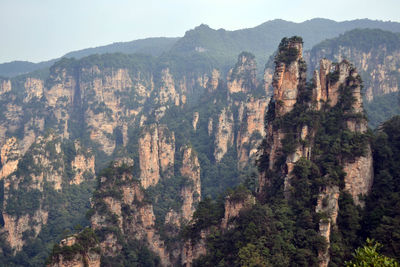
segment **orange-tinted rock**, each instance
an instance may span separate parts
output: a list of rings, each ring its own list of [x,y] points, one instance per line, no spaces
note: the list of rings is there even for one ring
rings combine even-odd
[[[227,152],[229,147],[232,146],[234,137],[233,132],[234,121],[233,120],[233,114],[228,110],[225,107],[221,112],[218,117],[217,128],[215,134],[215,145],[214,156],[216,161],[219,162]]]
[[[229,93],[249,92],[252,88],[256,88],[257,84],[256,75],[257,69],[255,60],[254,56],[248,53],[243,52],[239,55],[238,60],[234,68],[229,71],[227,79],[227,85]]]
[[[263,98],[257,99],[251,97],[245,105],[243,119],[238,118],[242,123],[237,139],[237,146],[238,154],[239,168],[243,168],[248,162],[250,158],[254,157],[258,149],[258,146],[261,141],[263,136],[265,136],[264,119],[266,109],[268,105],[268,100]]]

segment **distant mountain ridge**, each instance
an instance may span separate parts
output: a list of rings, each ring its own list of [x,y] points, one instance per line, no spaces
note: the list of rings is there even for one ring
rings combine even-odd
[[[117,53],[133,54],[134,53],[158,56],[171,48],[171,46],[180,38],[155,37],[157,38],[149,38],[136,40],[128,42],[119,42],[108,45],[74,51],[67,53],[63,57],[79,59],[94,54]],[[12,77],[31,72],[52,66],[57,61],[61,59],[59,57],[58,59],[54,59],[37,63],[33,63],[28,61],[14,61],[0,64],[0,76]]]
[[[227,68],[234,63],[238,54],[243,51],[248,51],[254,54],[259,62],[265,62],[274,51],[282,37],[286,36],[299,35],[303,36],[305,49],[310,49],[316,44],[328,38],[333,38],[344,32],[357,28],[375,28],[395,32],[400,32],[400,23],[396,22],[388,22],[365,19],[338,22],[326,19],[316,18],[299,23],[291,22],[279,19],[268,21],[253,28],[230,31],[222,29],[215,30],[203,24],[189,31],[181,38],[150,38],[128,42],[121,42],[94,48],[89,48],[72,52],[66,54],[65,57],[74,57],[79,58],[93,54],[100,53],[113,53],[117,52],[129,54],[134,53],[141,53],[156,56],[166,54],[171,56],[178,55],[184,56],[196,54],[200,54],[213,59],[218,64],[220,68]],[[0,76],[12,77],[39,69],[51,66],[56,59],[50,61],[37,63],[25,62],[13,62],[0,64]]]

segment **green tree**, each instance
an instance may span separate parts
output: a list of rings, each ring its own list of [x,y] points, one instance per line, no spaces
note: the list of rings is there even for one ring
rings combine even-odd
[[[398,267],[399,263],[395,259],[387,257],[379,253],[379,251],[383,245],[373,239],[367,238],[366,243],[364,247],[356,249],[352,260],[346,263],[347,267],[377,267],[385,266],[392,267]]]

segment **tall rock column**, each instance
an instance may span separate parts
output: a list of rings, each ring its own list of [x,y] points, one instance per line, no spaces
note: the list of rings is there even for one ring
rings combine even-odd
[[[234,139],[233,129],[234,125],[233,115],[229,109],[224,108],[218,116],[217,129],[215,133],[215,146],[214,155],[216,162],[220,162],[225,154],[226,154],[230,146],[232,146]]]
[[[141,174],[140,175],[141,184],[145,188],[156,185],[159,181],[162,174],[166,178],[173,175],[174,160],[175,156],[175,137],[174,132],[171,132],[165,125],[159,125],[153,124],[151,125],[144,126],[142,133],[139,139],[139,161]]]
[[[276,101],[275,110],[277,116],[282,116],[287,113],[290,112],[297,101],[298,92],[298,88],[300,84],[300,79],[305,77],[306,73],[302,65],[305,64],[302,58],[302,42],[301,38],[292,37],[292,38],[285,40],[281,42],[276,60],[276,65],[272,83],[274,90],[274,100]]]
[[[277,170],[275,166],[278,158],[282,157],[282,141],[285,137],[285,133],[283,129],[274,127],[273,122],[291,111],[296,103],[300,88],[305,86],[306,77],[305,64],[302,58],[302,39],[298,37],[293,37],[289,39],[284,38],[279,46],[279,50],[275,60],[276,65],[272,83],[274,91],[272,99],[269,105],[267,117],[270,120],[266,126],[266,137],[264,141],[264,149],[262,158],[267,159],[267,165],[266,169],[280,171],[285,176],[289,174],[294,164],[302,155],[308,152],[301,150],[295,152],[295,154],[287,158],[287,167],[283,170]],[[259,182],[259,189],[261,193],[269,183],[269,179],[266,170],[260,173]],[[290,185],[285,177],[285,187]]]
[[[257,84],[256,75],[257,69],[254,55],[247,52],[243,52],[238,56],[238,60],[234,68],[229,71],[227,79],[227,85],[229,93],[240,93],[238,92],[248,93],[252,88],[256,88]]]
[[[183,152],[182,165],[180,171],[182,176],[187,177],[191,181],[191,185],[186,185],[182,188],[181,193],[183,199],[182,212],[182,216],[185,220],[190,221],[195,210],[195,205],[200,201],[201,195],[200,169],[200,165],[196,154],[191,147],[185,146],[180,150]]]

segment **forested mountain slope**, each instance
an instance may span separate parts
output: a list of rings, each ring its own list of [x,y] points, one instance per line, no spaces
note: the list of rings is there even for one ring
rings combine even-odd
[[[395,32],[400,32],[400,24],[395,22],[389,22],[377,21],[366,19],[338,22],[331,20],[318,18],[298,23],[278,19],[269,21],[252,28],[229,31],[222,29],[215,30],[203,24],[191,30],[188,30],[182,38],[169,38],[165,37],[141,39],[128,42],[121,42],[93,48],[84,49],[67,53],[64,57],[77,59],[94,54],[113,53],[119,53],[130,54],[135,53],[158,56],[164,53],[174,56],[180,55],[186,57],[201,54],[207,58],[223,71],[227,71],[235,62],[236,56],[243,51],[248,51],[252,53],[256,56],[260,63],[264,62],[272,55],[281,39],[286,36],[297,35],[303,36],[305,43],[305,48],[310,49],[316,44],[328,38],[332,38],[347,31],[358,28],[374,28]],[[38,63],[24,62],[20,61],[0,64],[0,76],[11,77],[22,74],[45,68],[49,68],[57,59]]]

